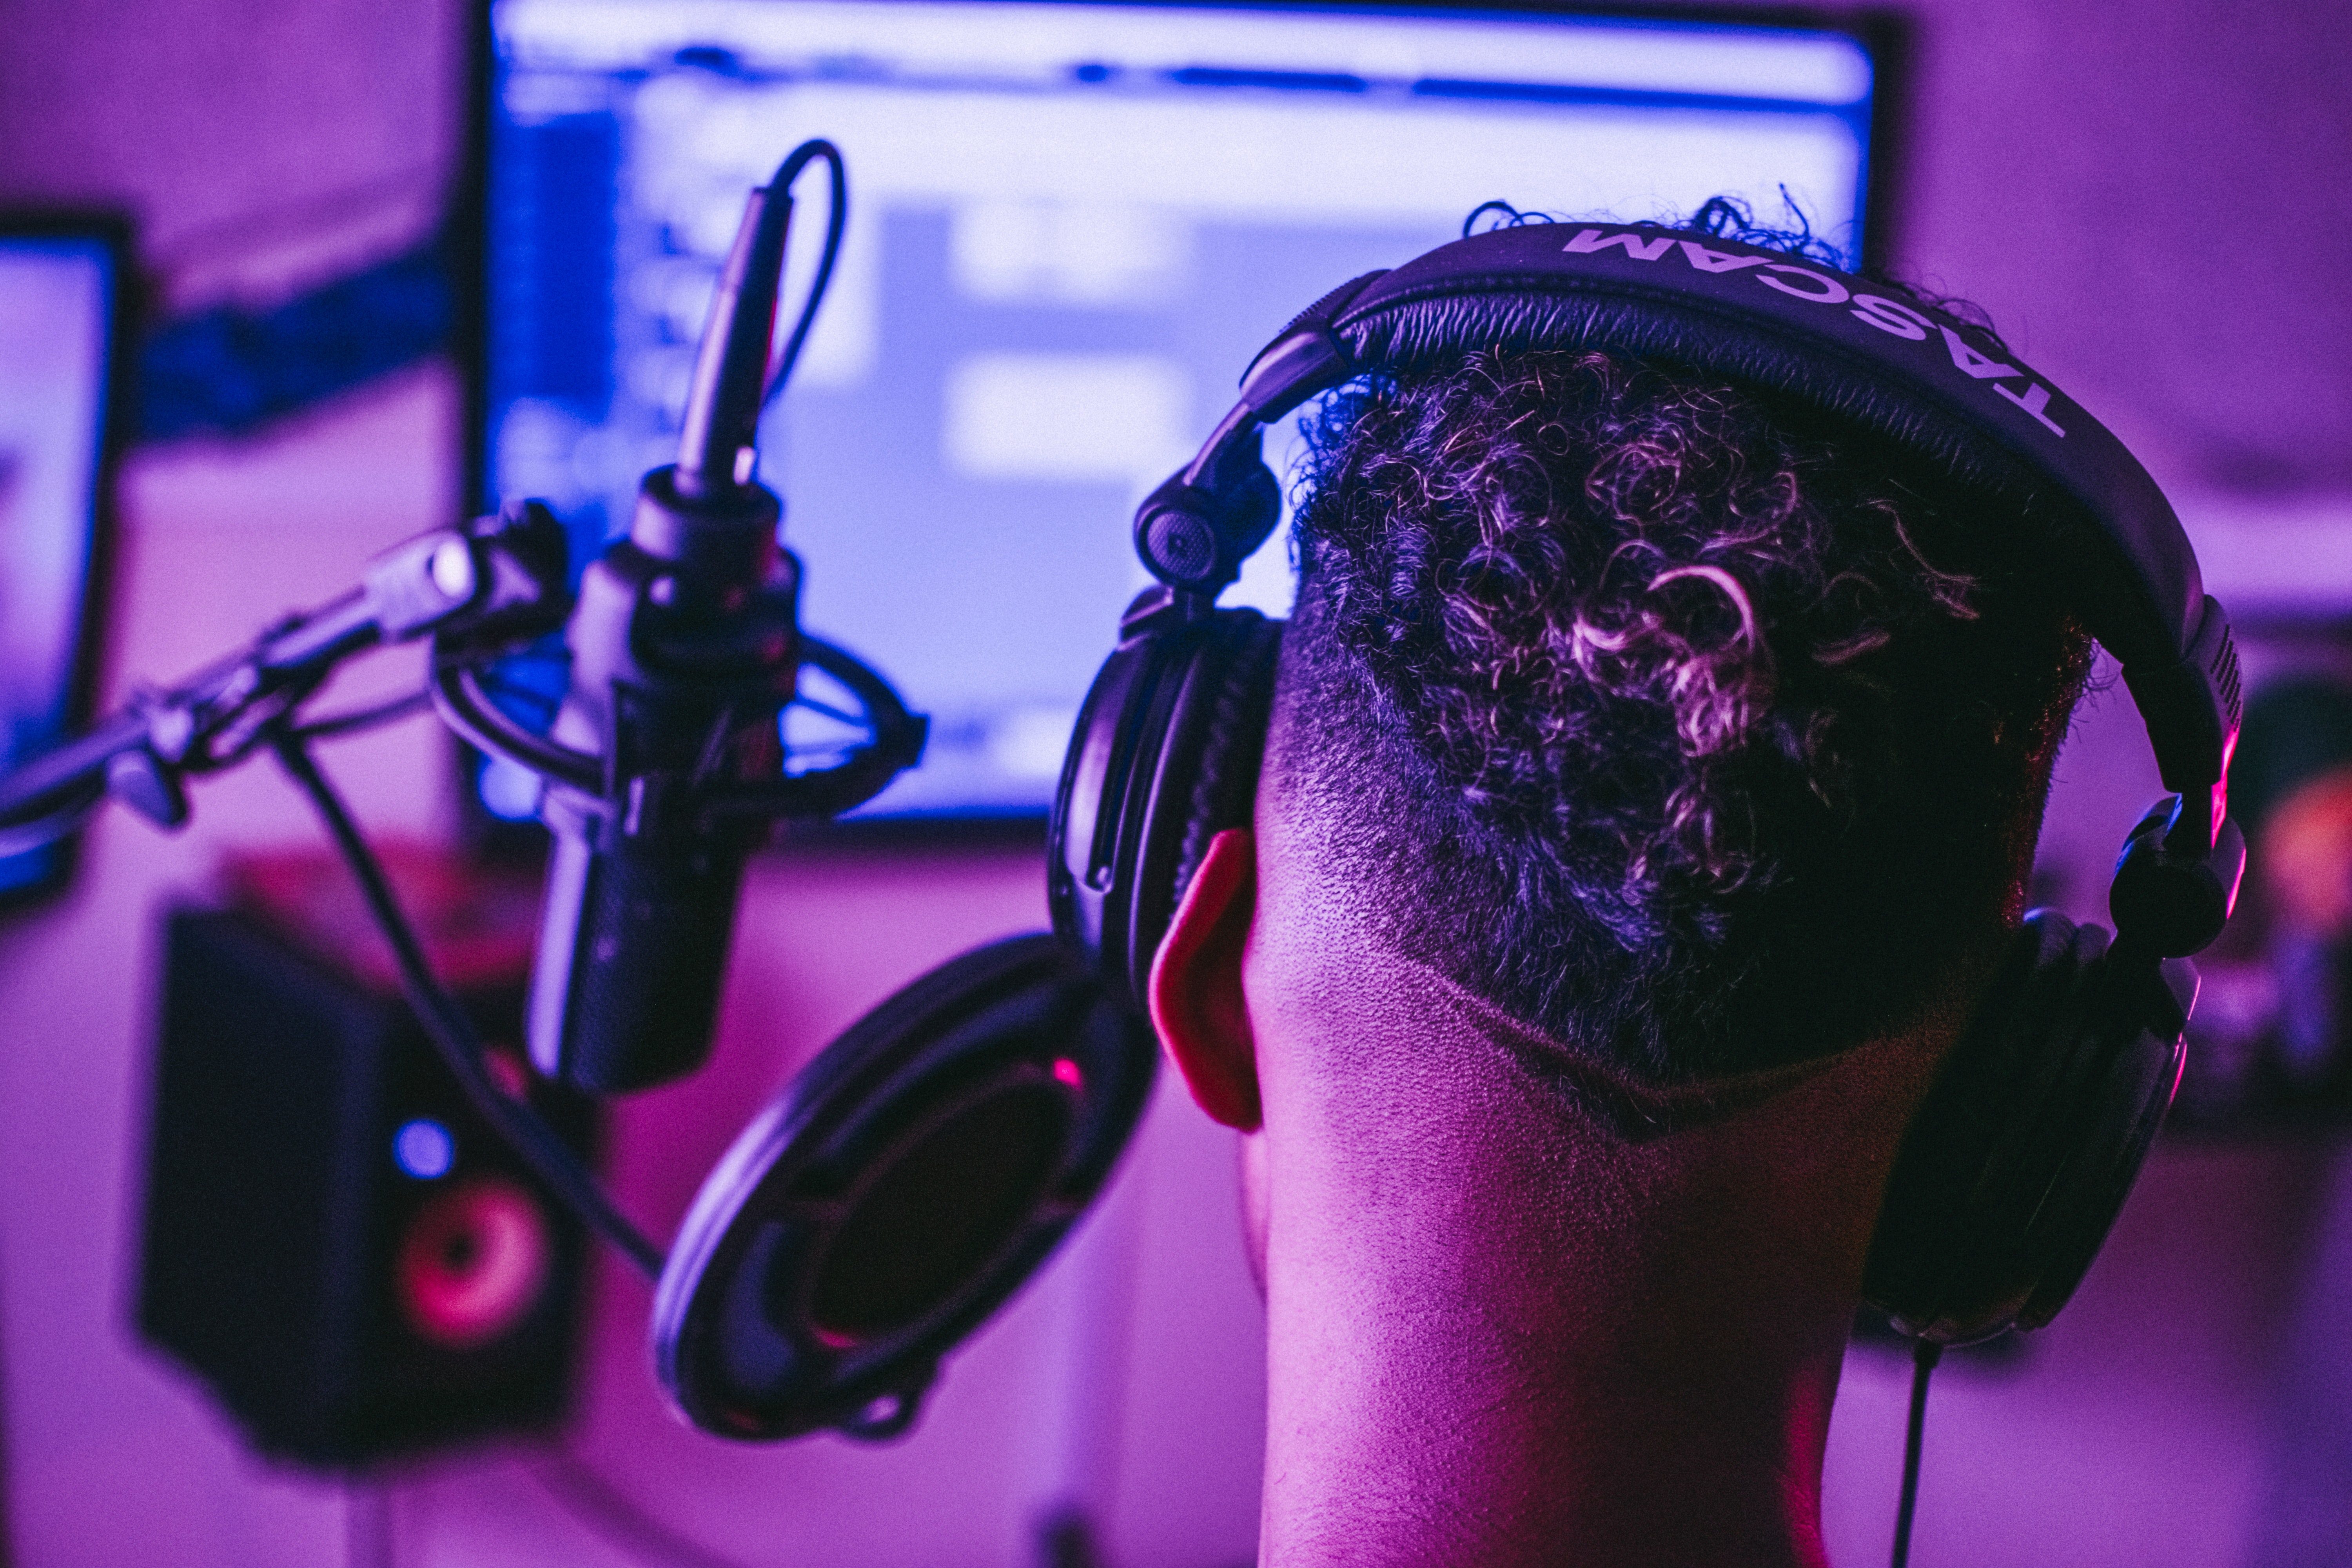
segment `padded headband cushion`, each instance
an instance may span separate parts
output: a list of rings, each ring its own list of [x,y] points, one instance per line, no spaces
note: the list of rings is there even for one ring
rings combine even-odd
[[[1775,250],[1660,229],[1567,223],[1500,229],[1442,247],[1391,272],[1373,275],[1319,301],[1259,358],[1243,382],[1242,403],[1261,424],[1366,368],[1435,369],[1469,349],[1602,348],[1795,396],[1900,445],[2006,505],[2072,552],[2087,627],[2126,667],[2157,740],[2168,786],[2187,790],[2220,783],[2236,726],[2234,663],[2219,608],[2205,597],[2193,551],[2164,495],[2116,437],[1977,328],[1854,278]]]

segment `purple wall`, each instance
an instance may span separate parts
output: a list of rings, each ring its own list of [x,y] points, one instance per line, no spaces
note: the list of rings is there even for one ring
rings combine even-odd
[[[1920,5],[1899,249],[1915,272],[1980,300],[2027,353],[2137,445],[2179,500],[2225,596],[2352,608],[2352,96],[2341,90],[2352,7],[2181,1],[1933,0]],[[574,1463],[521,1446],[428,1465],[352,1492],[260,1468],[187,1385],[138,1352],[124,1331],[135,1142],[155,973],[152,908],[234,847],[309,841],[311,829],[276,777],[259,768],[204,788],[195,828],[168,840],[121,815],[103,821],[69,899],[0,931],[0,1445],[19,1563],[627,1563],[580,1520]],[[824,1440],[765,1451],[721,1447],[677,1427],[655,1401],[642,1352],[643,1289],[609,1270],[599,1284],[593,1358],[570,1453],[673,1531],[740,1562],[1008,1564],[1023,1561],[1029,1513],[1067,1497],[1097,1511],[1120,1568],[1210,1568],[1247,1559],[1253,1536],[1263,1352],[1234,1235],[1229,1143],[1179,1100],[1161,1107],[1118,1189],[1076,1249],[950,1369],[930,1421],[908,1446],[878,1453]],[[2318,1236],[2350,1219],[2332,1146],[2178,1144],[2164,1150],[2076,1305],[2008,1375],[1954,1371],[1937,1387],[1918,1563],[2209,1563],[2244,1561],[2289,1365],[2276,1353]],[[0,199],[120,201],[137,209],[177,302],[271,289],[418,233],[454,148],[458,25],[453,0],[81,0],[72,5],[0,8]],[[277,610],[338,588],[364,552],[439,520],[454,489],[454,389],[434,370],[409,374],[255,446],[145,453],[127,475],[112,681],[186,668]],[[620,1128],[619,1184],[649,1219],[673,1217],[709,1158],[783,1072],[886,988],[958,946],[1040,921],[1034,865],[986,858],[767,864],[750,897],[718,1067],[630,1107]],[[2085,717],[2063,768],[2047,847],[2088,915],[2126,813],[2154,784],[2126,705],[2111,698]],[[1899,1454],[1899,1369],[1857,1353],[1831,1439],[1830,1535],[1842,1562],[1883,1552]],[[425,725],[341,745],[328,759],[378,829],[429,835],[443,818],[438,743]]]

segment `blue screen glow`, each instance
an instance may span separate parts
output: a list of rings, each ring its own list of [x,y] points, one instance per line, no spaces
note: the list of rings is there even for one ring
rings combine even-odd
[[[806,563],[805,624],[877,664],[934,722],[927,762],[866,809],[872,814],[1031,813],[1047,805],[1075,710],[1139,575],[1126,536],[1132,506],[1205,437],[1251,354],[1301,307],[1343,279],[1454,238],[1470,209],[1490,198],[1558,214],[1643,218],[1686,212],[1713,194],[1743,195],[1771,218],[1785,191],[1825,237],[1857,249],[1873,73],[1867,53],[1844,35],[1727,26],[1204,7],[765,0],[507,0],[494,10],[498,66],[490,196],[489,486],[499,497],[543,496],[570,524],[580,556],[623,526],[641,472],[673,457],[682,397],[712,282],[750,190],[803,138],[828,136],[847,156],[853,209],[840,270],[795,381],[762,426],[762,477],[786,499],[786,539]],[[1269,545],[1228,600],[1281,611],[1291,592],[1283,550]],[[818,179],[803,181],[787,293],[813,258],[824,198]]]
[[[51,747],[65,734],[98,507],[116,280],[113,253],[102,241],[61,237],[0,237],[0,771]],[[53,846],[0,858],[0,894],[46,881],[62,851]]]

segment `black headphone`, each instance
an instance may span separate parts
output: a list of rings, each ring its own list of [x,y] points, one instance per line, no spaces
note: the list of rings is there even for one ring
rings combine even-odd
[[[1279,623],[1214,603],[1278,521],[1280,490],[1260,457],[1265,426],[1360,374],[1440,370],[1471,349],[1600,349],[1792,395],[1925,458],[2045,533],[2089,632],[2120,664],[2170,791],[2128,834],[2109,894],[2117,937],[2045,910],[2029,915],[1970,1031],[1943,1068],[1898,1152],[1866,1268],[1864,1294],[1907,1331],[1943,1344],[2044,1324],[2065,1304],[2111,1227],[2171,1102],[2197,979],[2185,959],[2217,937],[2233,904],[2245,855],[2225,796],[2241,698],[2231,632],[2168,502],[2120,441],[1976,327],[1862,279],[1780,251],[1655,226],[1562,225],[1501,227],[1343,285],[1304,310],[1252,362],[1232,409],[1192,462],[1147,498],[1134,521],[1135,548],[1157,582],[1132,603],[1077,719],[1051,820],[1047,880],[1058,950],[1032,938],[971,953],[887,1001],[785,1091],[706,1184],[666,1271],[655,1317],[657,1365],[681,1407],[712,1431],[772,1437],[829,1425],[869,1436],[902,1430],[942,1352],[1025,1279],[1100,1183],[1140,1110],[1155,1047],[1140,1015],[1152,957],[1213,834],[1249,823],[1272,694]],[[956,1270],[906,1258],[895,1313],[860,1339],[811,1311],[860,1254],[857,1194],[887,1189],[903,1205],[925,1173],[963,1213],[985,1207],[937,1150],[961,1136],[970,1167],[1037,1195],[956,1238]],[[1003,1084],[1058,1085],[1057,1111],[1033,1110],[1035,1146],[1009,1132]],[[877,1152],[882,1169],[842,1163],[851,1147]]]

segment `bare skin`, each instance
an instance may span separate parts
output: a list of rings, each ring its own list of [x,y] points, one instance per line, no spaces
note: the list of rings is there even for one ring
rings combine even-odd
[[[1952,1000],[1911,1033],[1801,1067],[1661,1096],[1617,1084],[1423,966],[1377,947],[1280,812],[1261,799],[1257,831],[1222,834],[1189,891],[1151,978],[1152,1016],[1196,1099],[1213,1117],[1244,1132],[1244,1184],[1269,1313],[1270,1409],[1260,1562],[1269,1568],[1821,1563],[1820,1472],[1831,1407],[1882,1190],[1902,1132],[1987,973],[1978,961],[1957,964]],[[1585,1112],[1563,1079],[1647,1109],[1681,1130],[1626,1139]]]

